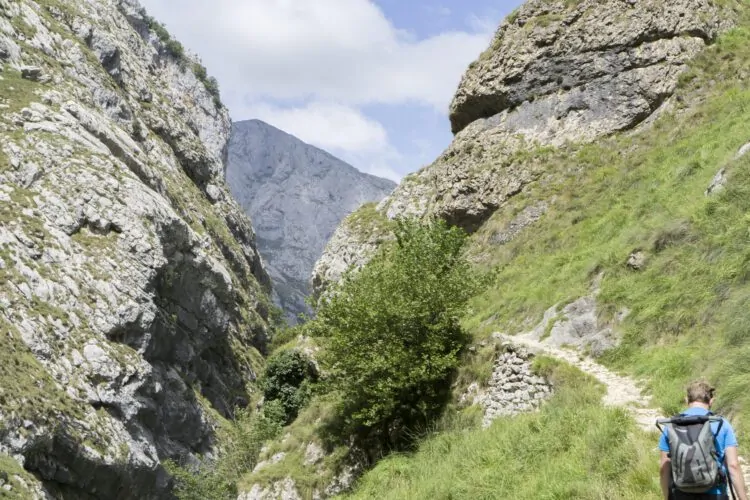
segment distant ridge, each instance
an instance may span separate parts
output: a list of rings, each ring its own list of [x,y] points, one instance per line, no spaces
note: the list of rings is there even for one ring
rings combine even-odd
[[[362,173],[355,168],[330,154],[260,120],[234,122],[229,148],[227,179],[232,193],[253,221],[257,234],[258,245],[273,281],[275,301],[282,307],[288,318],[293,319],[300,313],[308,312],[304,300],[309,292],[308,282],[314,263],[321,256],[326,243],[342,219],[364,203],[381,200],[395,188],[396,184],[389,180]]]

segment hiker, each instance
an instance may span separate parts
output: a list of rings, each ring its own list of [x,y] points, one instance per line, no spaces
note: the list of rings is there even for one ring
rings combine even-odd
[[[662,431],[659,446],[661,451],[660,470],[661,488],[665,500],[728,500],[730,491],[736,500],[748,500],[745,483],[739,462],[737,443],[733,428],[727,420],[713,415],[710,411],[714,401],[714,388],[704,381],[695,381],[688,386],[686,400],[688,407],[683,413],[671,419],[660,419],[657,425]],[[708,489],[700,493],[690,493],[677,489],[677,484],[699,484],[692,491],[701,490],[699,477],[707,477],[709,482]],[[712,454],[715,446],[714,463],[707,463],[699,458]],[[694,442],[699,447],[692,449],[687,447]],[[670,444],[680,450],[670,449]]]

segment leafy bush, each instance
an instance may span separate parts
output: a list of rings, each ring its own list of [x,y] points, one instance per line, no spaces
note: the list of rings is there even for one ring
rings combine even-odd
[[[215,77],[208,76],[206,68],[201,64],[196,62],[192,66],[193,72],[198,80],[202,82],[209,94],[213,97],[215,103],[219,108],[222,104],[220,98],[220,91],[218,82]]]
[[[392,444],[399,444],[404,430],[424,425],[436,415],[443,406],[449,393],[448,379],[458,364],[458,355],[469,340],[458,322],[468,300],[478,291],[482,281],[473,270],[463,253],[466,237],[461,229],[448,227],[443,221],[424,224],[414,221],[398,221],[394,230],[396,241],[357,273],[347,275],[330,296],[319,303],[317,325],[318,334],[326,338],[326,348],[322,359],[332,388],[341,395],[344,432],[357,431],[390,437]]]
[[[168,52],[177,59],[180,60],[184,59],[185,53],[183,45],[178,41],[174,39],[170,39],[165,42],[165,47]]]
[[[264,376],[261,383],[266,401],[278,401],[282,407],[284,415],[283,422],[288,423],[296,418],[299,411],[309,400],[311,389],[310,385],[317,377],[307,356],[296,350],[285,350],[274,355],[269,358]]]
[[[204,80],[202,80],[207,90],[210,94],[216,98],[218,98],[220,94],[219,89],[219,85],[217,79],[212,76]]]

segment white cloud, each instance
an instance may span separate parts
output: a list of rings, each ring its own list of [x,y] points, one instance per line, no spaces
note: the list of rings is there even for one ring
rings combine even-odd
[[[444,113],[464,68],[487,46],[491,32],[447,32],[422,40],[415,40],[406,32],[396,29],[371,0],[145,0],[146,8],[159,19],[168,19],[168,28],[200,52],[223,86],[233,91],[239,89],[250,98],[296,99],[305,98],[354,104],[415,102],[432,106]]]
[[[282,107],[261,102],[246,105],[247,113],[295,136],[303,141],[325,150],[370,174],[391,179],[398,182],[403,175],[397,173],[393,166],[402,163],[402,157],[390,144],[386,130],[380,123],[367,117],[358,109],[334,103],[313,102],[300,107]]]
[[[337,149],[349,152],[377,152],[385,150],[388,146],[387,132],[381,124],[368,118],[356,109],[338,104],[314,102],[303,107],[287,108],[261,103],[247,107],[250,114],[309,143],[326,150]]]
[[[432,5],[427,5],[423,8],[428,14],[437,15],[435,16],[445,17],[450,16],[452,12],[451,9],[445,6],[437,5],[438,6]]]
[[[396,28],[373,0],[140,0],[151,15],[165,23],[173,35],[201,56],[210,73],[219,79],[223,99],[235,120],[259,118],[308,142],[329,151],[365,171],[397,180],[404,173],[420,166],[393,146],[383,125],[362,112],[365,106],[426,106],[446,115],[451,98],[465,68],[488,45],[493,29],[473,21],[467,31],[449,31],[419,41],[412,33]],[[437,7],[437,14],[448,15],[449,9]],[[437,153],[444,143],[433,148]]]

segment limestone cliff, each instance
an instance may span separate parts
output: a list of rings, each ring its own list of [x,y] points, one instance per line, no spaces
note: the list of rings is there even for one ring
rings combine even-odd
[[[0,0],[0,339],[0,466],[4,479],[20,499],[47,495],[69,498],[168,498],[168,478],[160,463],[165,457],[191,461],[213,449],[216,412],[228,416],[236,405],[246,404],[267,330],[268,278],[255,246],[253,229],[240,207],[232,199],[224,181],[226,149],[231,123],[213,82],[198,63],[139,7],[136,0]],[[10,454],[18,465],[2,456]]]
[[[529,0],[500,26],[489,48],[467,69],[451,105],[450,118],[455,140],[433,164],[404,179],[397,189],[377,207],[382,216],[437,216],[473,232],[496,211],[550,168],[529,160],[529,152],[546,147],[556,148],[572,142],[589,142],[616,132],[632,129],[652,117],[669,101],[688,62],[734,22],[735,16],[728,3],[708,0],[576,0]],[[358,263],[365,262],[372,249],[372,233],[362,236],[344,223],[316,267],[313,281],[322,284],[338,278],[335,270],[346,266],[346,255],[358,255]]]
[[[304,301],[309,294],[309,278],[315,262],[321,255],[325,245],[342,219],[364,203],[380,201],[396,187],[392,181],[361,173],[351,166],[331,155],[261,121],[252,120],[234,123],[229,149],[227,179],[229,186],[237,200],[252,218],[257,232],[259,249],[264,258],[273,281],[275,297],[290,321],[294,321],[299,313],[310,313]]]

